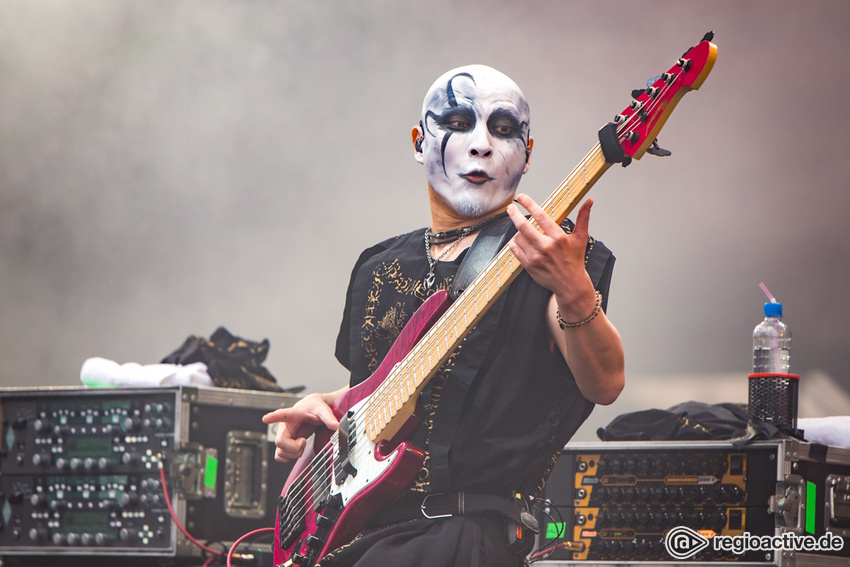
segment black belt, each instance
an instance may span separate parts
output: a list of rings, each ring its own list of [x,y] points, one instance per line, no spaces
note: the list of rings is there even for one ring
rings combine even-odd
[[[519,499],[512,500],[489,494],[458,492],[456,493],[430,494],[422,498],[410,498],[391,503],[370,518],[366,526],[374,528],[421,518],[436,519],[454,516],[465,516],[477,514],[495,513],[506,517],[538,534],[539,527],[537,519],[527,510],[523,500]]]

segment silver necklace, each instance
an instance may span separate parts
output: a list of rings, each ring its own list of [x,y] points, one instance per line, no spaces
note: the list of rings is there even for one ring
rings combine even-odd
[[[431,289],[435,282],[435,269],[437,262],[449,253],[467,236],[491,220],[496,217],[489,217],[478,222],[473,225],[463,228],[455,238],[451,245],[441,252],[437,258],[433,258],[431,252],[431,238],[445,238],[446,233],[439,233],[435,234],[431,233],[430,229],[425,231],[424,240],[427,260],[429,265],[429,270],[423,281],[423,285],[427,290]],[[447,243],[445,242],[438,242],[441,244]]]

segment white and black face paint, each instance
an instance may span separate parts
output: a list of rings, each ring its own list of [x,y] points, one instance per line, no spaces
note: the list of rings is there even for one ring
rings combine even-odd
[[[527,169],[529,134],[529,107],[519,87],[505,75],[487,66],[471,65],[450,71],[438,79],[429,90],[423,105],[421,154],[416,159],[424,164],[429,185],[462,217],[474,218],[486,215],[496,210],[514,194],[522,175]]]

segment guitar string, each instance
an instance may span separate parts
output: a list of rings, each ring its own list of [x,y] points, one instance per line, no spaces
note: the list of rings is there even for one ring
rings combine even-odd
[[[585,186],[587,183],[587,166],[596,166],[601,160],[604,164],[604,156],[594,148],[588,156],[592,156],[589,164],[587,156],[561,185],[550,200],[550,203],[544,203],[544,207],[551,216],[554,216],[554,212],[557,207],[563,204],[563,200],[566,198],[571,205],[573,196],[571,190],[575,183],[574,177],[579,174],[579,169],[583,165],[582,171],[585,178]],[[379,394],[376,396],[367,398],[367,403],[364,409],[368,415],[370,409],[374,411],[375,405],[385,406],[386,402],[393,389],[388,386],[398,386],[402,376],[408,374],[404,372],[395,372],[398,367],[389,373],[386,389],[383,384],[372,394]],[[639,116],[640,111],[644,110],[648,107],[654,109],[663,98],[662,93],[666,93],[672,86],[672,83],[666,83],[656,96],[649,99],[642,108],[637,109],[633,114],[627,116],[617,127],[618,139],[624,140],[623,132],[628,128],[630,122]],[[329,460],[333,460],[333,446],[338,437],[335,434],[320,452],[318,459],[314,458],[309,467],[304,469],[300,476],[304,477],[304,474],[309,470],[315,478],[317,468],[328,464]],[[420,353],[416,352],[425,349],[429,350],[433,348],[433,343],[438,343],[440,338],[437,334],[429,331],[416,346],[411,350],[410,354],[415,355],[413,359],[420,358]],[[446,326],[452,323],[455,330],[453,339],[458,340],[458,333],[456,332],[458,320],[457,313],[453,313],[450,308],[446,313],[448,321]],[[473,309],[478,314],[479,310],[475,301],[471,302],[465,302],[461,307],[468,308],[463,311],[464,320],[468,320],[467,316]],[[320,472],[320,478],[328,480],[323,486],[327,485],[327,491],[324,492],[325,497],[330,492],[329,471],[326,467]],[[504,262],[496,262],[487,267],[493,267],[493,270],[503,270],[504,266]],[[507,256],[508,271],[512,273],[515,269],[512,259]],[[435,365],[430,364],[430,351],[429,353],[429,364],[431,367],[428,372],[423,373],[422,381],[428,375]],[[409,379],[404,378],[407,386],[408,395],[411,395],[410,389]],[[444,336],[443,339],[446,343],[447,349],[451,347],[448,342],[448,336]],[[415,372],[415,362],[413,372],[414,383],[416,379]],[[422,349],[418,348],[423,342],[425,343]],[[351,450],[359,452],[356,446]],[[297,482],[293,482],[291,486],[296,486]],[[566,191],[562,191],[565,185],[567,186]],[[302,483],[307,481],[307,478],[303,478]],[[469,310],[469,303],[473,304]],[[303,494],[297,496],[299,500]],[[365,429],[360,431],[365,434]],[[418,386],[412,389],[416,391]],[[392,410],[389,410],[392,418]],[[355,431],[357,431],[357,425],[355,425]],[[458,305],[457,301],[453,306]],[[395,408],[396,412],[400,407]],[[359,420],[355,423],[361,423]],[[323,498],[318,499],[321,502]],[[306,505],[306,498],[304,502]]]

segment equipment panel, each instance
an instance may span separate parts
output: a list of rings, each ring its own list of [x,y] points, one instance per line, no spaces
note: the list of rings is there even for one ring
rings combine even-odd
[[[544,495],[550,504],[541,517],[541,547],[551,547],[544,559],[565,562],[668,562],[686,558],[672,556],[664,541],[669,531],[681,527],[699,543],[725,540],[730,543],[752,536],[772,536],[786,532],[815,539],[827,533],[846,542],[841,551],[829,550],[820,555],[845,561],[850,554],[850,539],[843,523],[847,520],[846,476],[850,470],[850,451],[794,441],[755,442],[742,447],[716,442],[694,443],[685,442],[671,443],[641,442],[567,445],[551,474]],[[747,562],[781,564],[785,549],[733,550],[706,544],[685,559],[704,562]]]
[[[273,444],[260,417],[269,410],[292,405],[298,398],[288,395],[236,390],[176,387],[172,388],[112,390],[56,389],[34,390],[0,390],[0,411],[2,419],[0,470],[0,555],[15,556],[65,555],[194,556],[202,554],[177,527],[174,517],[195,537],[204,541],[231,542],[248,531],[274,525],[277,494],[268,488],[269,474],[284,481],[290,467],[273,461]]]

